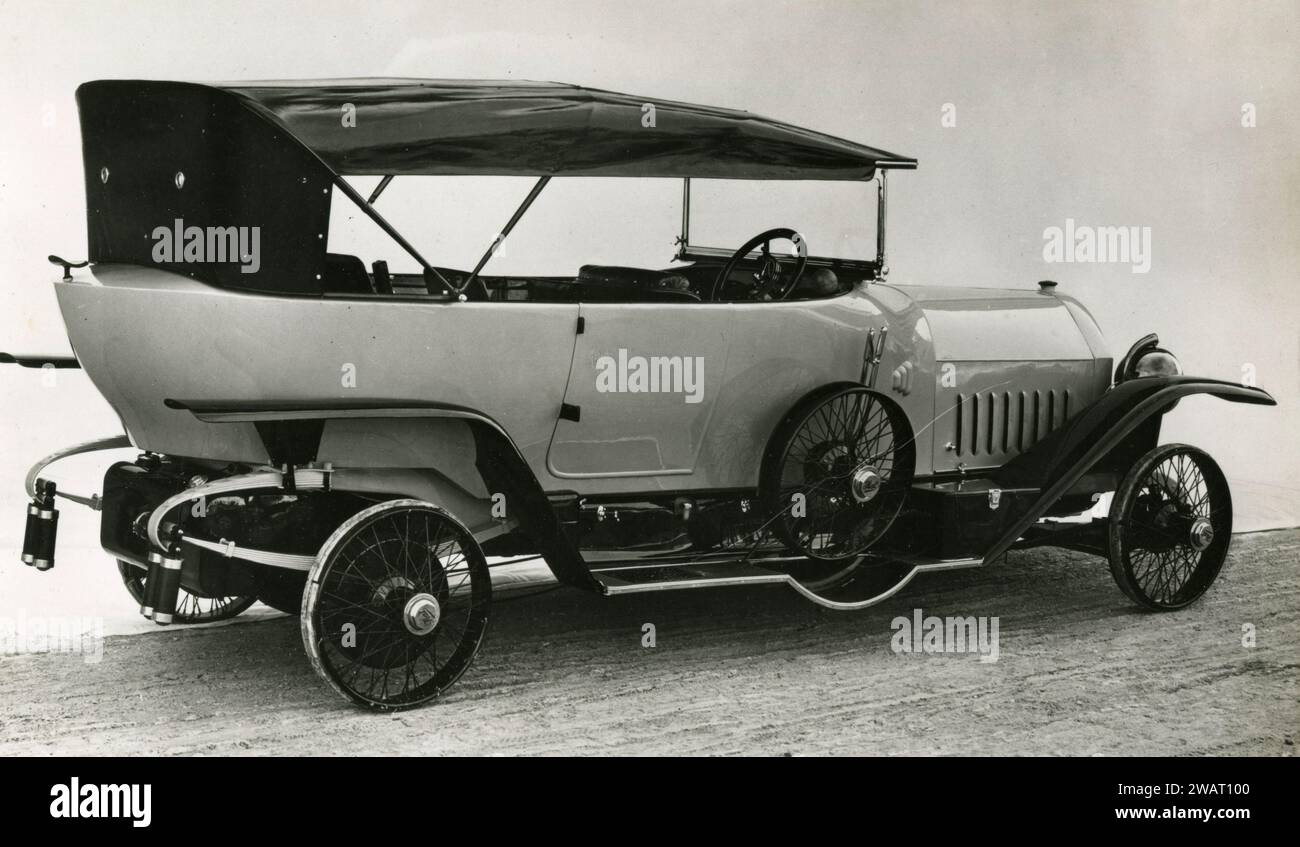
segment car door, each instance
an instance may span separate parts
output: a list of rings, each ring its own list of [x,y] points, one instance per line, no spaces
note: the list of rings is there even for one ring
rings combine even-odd
[[[714,413],[726,370],[734,309],[728,304],[688,303],[629,304],[625,303],[593,303],[580,306],[580,323],[561,417],[556,426],[548,454],[548,468],[553,475],[564,478],[681,475],[693,474]]]

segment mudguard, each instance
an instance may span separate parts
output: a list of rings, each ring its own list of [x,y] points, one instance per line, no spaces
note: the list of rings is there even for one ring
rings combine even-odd
[[[1159,436],[1160,416],[1180,398],[1195,394],[1207,394],[1232,402],[1276,406],[1274,398],[1262,389],[1219,380],[1182,375],[1133,379],[1114,386],[1067,425],[1003,467],[992,477],[1001,486],[1041,488],[1039,500],[984,554],[986,563],[1005,552],[1085,474],[1099,470],[1123,472],[1130,454],[1139,455],[1154,446]]]
[[[198,419],[207,422],[255,422],[274,461],[289,460],[284,450],[291,449],[298,461],[312,460],[324,421],[343,418],[396,416],[461,419],[468,424],[475,440],[475,464],[488,490],[505,492],[522,529],[533,541],[557,580],[567,585],[594,590],[600,588],[581,555],[565,533],[545,493],[512,439],[496,421],[478,411],[445,404],[362,401],[329,407],[268,403],[251,404],[166,400],[168,407],[188,410]]]

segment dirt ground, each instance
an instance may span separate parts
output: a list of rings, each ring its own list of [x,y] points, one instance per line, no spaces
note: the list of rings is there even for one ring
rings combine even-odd
[[[1220,581],[1200,603],[1183,612],[1155,615],[1140,612],[1120,594],[1102,561],[1070,552],[1023,551],[988,569],[923,575],[890,601],[860,613],[822,611],[784,588],[720,589],[603,599],[566,589],[506,600],[495,607],[487,642],[465,677],[436,704],[399,714],[368,714],[346,704],[314,676],[303,653],[296,618],[107,638],[101,663],[87,665],[79,655],[27,655],[0,659],[0,754],[1019,754],[1294,755],[1300,720],[1300,529],[1239,536]],[[891,650],[891,620],[920,608],[925,615],[998,616],[1000,658],[986,663],[969,654],[897,654]],[[655,625],[656,647],[641,646],[644,623]],[[1244,624],[1254,625],[1255,647],[1243,646]]]

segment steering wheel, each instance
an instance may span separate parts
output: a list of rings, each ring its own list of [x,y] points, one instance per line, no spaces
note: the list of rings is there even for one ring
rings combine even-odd
[[[756,300],[780,301],[784,299],[796,285],[804,272],[807,262],[807,244],[802,235],[790,228],[775,228],[761,233],[748,241],[733,254],[717,278],[710,292],[709,301],[715,302],[719,300],[724,286],[737,265],[758,247],[762,246],[759,268],[752,276],[751,297]],[[786,266],[781,259],[770,253],[770,242],[779,239],[790,240],[795,247],[794,266],[788,282],[782,282],[782,275],[786,273]]]

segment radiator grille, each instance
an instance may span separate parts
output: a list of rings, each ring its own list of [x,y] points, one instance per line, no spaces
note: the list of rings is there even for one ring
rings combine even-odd
[[[955,431],[953,442],[957,456],[1001,455],[1020,452],[1027,449],[1063,424],[1070,417],[1073,398],[1070,389],[1024,391],[987,391],[956,395],[954,411]]]

